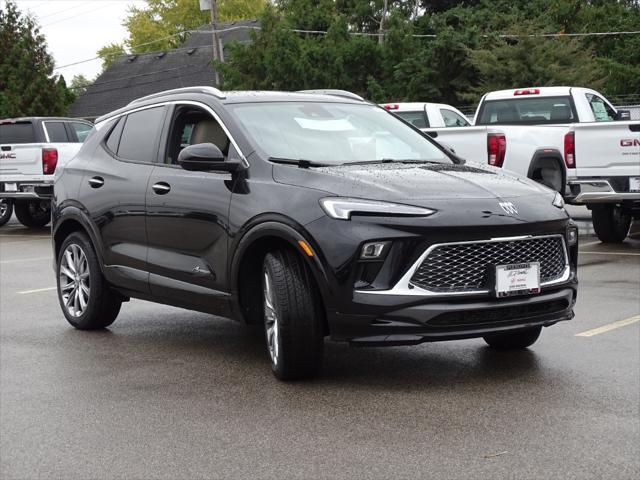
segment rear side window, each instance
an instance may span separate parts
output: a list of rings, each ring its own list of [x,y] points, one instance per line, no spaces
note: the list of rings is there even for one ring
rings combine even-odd
[[[507,124],[550,124],[571,123],[576,121],[576,116],[569,96],[556,97],[518,98],[485,101],[476,125]]]
[[[616,118],[616,113],[603,99],[598,96],[591,94],[586,94],[586,97],[589,102],[590,107],[593,113],[596,122],[605,122],[614,121]]]
[[[34,143],[36,142],[34,129],[31,122],[18,122],[14,123],[0,123],[0,144],[17,144]]]
[[[451,110],[447,109],[440,109],[441,114],[446,127],[461,127],[468,126],[469,122],[461,116],[455,112]]]
[[[161,128],[164,115],[164,107],[155,107],[129,114],[126,119],[117,151],[117,155],[124,159],[143,162],[152,162],[156,161],[158,148],[157,141],[158,135]]]
[[[125,117],[120,117],[108,135],[107,139],[105,143],[107,149],[111,151],[111,153],[115,155],[117,154],[120,138],[125,121]]]
[[[84,142],[88,136],[92,129],[92,126],[84,123],[76,122],[71,122],[70,124],[74,131],[79,142]]]
[[[404,120],[418,128],[428,128],[429,124],[425,112],[421,111],[407,111],[405,112],[393,112],[398,116]]]
[[[63,122],[44,122],[44,127],[48,133],[49,142],[54,143],[66,143],[70,142],[67,133],[65,126]]]

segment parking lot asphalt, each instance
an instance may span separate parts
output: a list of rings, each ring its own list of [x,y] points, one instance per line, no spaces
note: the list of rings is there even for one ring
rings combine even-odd
[[[358,349],[327,341],[324,374],[314,381],[281,384],[271,375],[261,332],[220,318],[135,300],[125,304],[116,323],[104,332],[78,332],[66,323],[57,302],[48,231],[32,232],[13,222],[0,229],[0,479],[57,478],[61,479],[330,478],[540,479],[640,478],[640,231],[621,245],[607,247],[592,237],[581,238],[580,289],[575,319],[544,330],[540,340],[529,350],[512,353],[489,350],[481,339],[403,347]]]

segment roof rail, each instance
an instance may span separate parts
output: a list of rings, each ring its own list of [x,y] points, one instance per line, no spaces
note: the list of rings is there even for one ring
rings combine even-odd
[[[354,100],[366,101],[364,98],[354,93],[345,90],[335,89],[313,89],[311,90],[301,90],[297,92],[299,93],[318,94],[334,96],[346,98]]]
[[[218,89],[213,87],[207,86],[196,86],[194,87],[187,87],[168,90],[159,92],[136,99],[130,102],[128,105],[136,104],[151,99],[160,97],[171,94],[188,93],[205,93],[210,94],[220,99],[225,99],[226,97],[224,93]]]

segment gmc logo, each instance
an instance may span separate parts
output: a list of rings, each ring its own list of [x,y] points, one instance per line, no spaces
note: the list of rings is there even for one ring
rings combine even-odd
[[[636,146],[640,147],[640,139],[621,139],[620,142],[620,146],[625,147],[629,147]]]
[[[16,153],[0,153],[0,159],[16,159]]]

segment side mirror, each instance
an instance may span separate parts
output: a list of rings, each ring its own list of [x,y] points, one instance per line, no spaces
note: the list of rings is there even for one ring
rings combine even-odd
[[[239,164],[235,162],[225,162],[224,155],[218,147],[211,143],[202,143],[188,146],[181,151],[178,157],[178,164],[184,169],[190,171],[234,171],[238,168]]]
[[[618,110],[616,119],[620,121],[628,121],[631,119],[631,115],[629,110]]]

